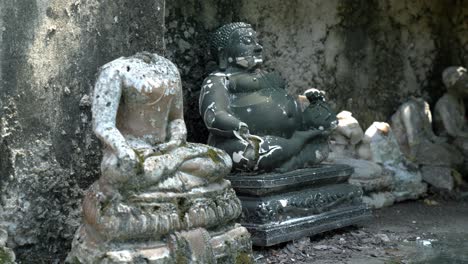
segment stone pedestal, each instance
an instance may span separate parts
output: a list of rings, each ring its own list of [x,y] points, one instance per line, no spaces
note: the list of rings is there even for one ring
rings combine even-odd
[[[84,223],[76,233],[72,246],[72,250],[67,258],[67,263],[149,263],[153,264],[192,263],[252,263],[251,254],[251,243],[250,236],[245,227],[235,223],[241,212],[240,202],[237,198],[228,181],[224,180],[222,182],[194,189],[184,193],[168,192],[147,192],[127,197],[127,199],[106,201],[102,201],[102,193],[97,182],[91,186],[86,195],[83,202]]]
[[[251,234],[253,244],[259,246],[269,246],[283,242],[359,223],[372,217],[370,211],[361,201],[362,191],[359,187],[348,184],[347,180],[354,170],[346,165],[319,165],[312,168],[302,169],[284,173],[275,173],[252,175],[245,174],[231,175],[228,178],[242,203],[243,211],[243,219],[242,224]]]

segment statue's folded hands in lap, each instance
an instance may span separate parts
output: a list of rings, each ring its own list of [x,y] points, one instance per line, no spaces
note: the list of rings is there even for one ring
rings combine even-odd
[[[205,79],[200,96],[200,112],[210,133],[208,143],[224,150],[232,156],[233,167],[238,170],[257,171],[290,170],[300,168],[323,161],[328,156],[328,144],[327,140],[329,132],[337,123],[335,114],[331,111],[322,93],[315,89],[308,90],[305,94],[310,104],[303,110],[299,100],[287,94],[285,82],[277,74],[264,71],[259,68],[262,62],[262,48],[257,41],[256,33],[250,25],[238,22],[226,25],[220,28],[214,35],[211,51],[218,61],[219,71],[214,72]]]

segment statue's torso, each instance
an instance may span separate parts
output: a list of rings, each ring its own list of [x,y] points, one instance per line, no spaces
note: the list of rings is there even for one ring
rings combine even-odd
[[[434,126],[437,134],[443,136],[447,136],[448,134],[446,126],[445,128],[443,112],[447,112],[450,117],[452,121],[451,123],[455,125],[460,130],[466,129],[465,126],[466,121],[465,118],[465,107],[463,101],[447,93],[438,100],[435,106],[434,121]]]
[[[165,69],[153,64],[148,64],[141,60],[127,59],[124,64],[123,68],[120,72],[123,76],[122,93],[117,115],[117,127],[126,138],[139,138],[150,144],[156,144],[166,141],[166,132],[169,114],[175,95],[181,92],[176,82],[167,78],[161,81],[161,75]],[[154,80],[162,83],[156,83],[155,87],[148,86],[145,90],[138,87],[138,83],[146,79]]]
[[[261,135],[273,135],[285,137],[290,137],[295,131],[299,129],[301,122],[301,116],[299,107],[295,99],[287,94],[282,85],[273,75],[262,72],[258,73],[241,73],[229,76],[230,108],[237,117],[248,125],[251,133]]]

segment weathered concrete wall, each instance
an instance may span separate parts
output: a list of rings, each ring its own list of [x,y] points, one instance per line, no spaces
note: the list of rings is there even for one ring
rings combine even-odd
[[[318,1],[296,0],[287,1],[181,0],[168,1],[164,9],[163,0],[145,1],[119,0],[9,0],[0,2],[0,227],[9,231],[8,246],[14,247],[20,260],[31,264],[32,260],[48,263],[64,256],[69,247],[72,235],[80,220],[80,201],[83,190],[97,178],[100,158],[99,143],[91,133],[88,95],[94,82],[97,67],[117,57],[129,55],[142,50],[163,52],[179,66],[184,82],[186,113],[190,139],[201,142],[206,140],[207,133],[198,115],[198,91],[204,77],[216,67],[208,52],[208,35],[222,24],[234,21],[245,21],[255,25],[265,49],[266,67],[279,71],[288,81],[290,93],[299,93],[310,87],[325,89],[337,110],[348,109],[365,127],[375,120],[387,120],[401,102],[411,95],[426,96],[434,102],[443,92],[440,75],[443,68],[453,64],[468,65],[468,0],[441,0],[421,1],[399,0],[338,0]],[[164,51],[162,28],[165,9],[166,12],[166,47]]]
[[[442,94],[441,71],[447,66],[457,64],[467,65],[468,2],[464,0],[443,0],[421,1],[399,0],[352,0],[307,1],[303,0],[285,1],[278,0],[260,1],[184,1],[178,0],[167,3],[167,54],[183,68],[183,77],[186,83],[188,98],[192,98],[187,107],[187,112],[195,112],[197,92],[202,80],[214,65],[207,52],[207,32],[211,32],[224,23],[239,20],[251,23],[258,30],[260,41],[264,47],[267,67],[278,71],[289,83],[289,92],[300,93],[309,88],[314,87],[325,90],[336,109],[352,111],[365,128],[375,120],[386,121],[401,103],[411,95],[424,97],[432,103]],[[199,131],[203,131],[198,118],[188,128],[198,132],[193,139],[203,141]]]
[[[453,60],[453,64],[465,65],[463,66],[468,67],[468,1],[464,0],[459,0],[452,10],[449,5],[450,11],[449,20],[447,23],[447,32],[450,32],[450,42],[446,45],[450,50],[451,57],[450,60]]]
[[[99,66],[117,57],[129,55],[142,50],[162,52],[163,46],[164,0],[144,1],[120,0],[115,1],[91,0],[9,0],[0,2],[0,190],[1,196],[0,225],[9,232],[8,245],[15,248],[17,258],[25,263],[52,263],[56,257],[62,258],[69,248],[73,233],[80,223],[80,201],[82,193],[98,176],[98,168],[101,154],[98,140],[92,135],[90,121],[90,107],[88,98]]]

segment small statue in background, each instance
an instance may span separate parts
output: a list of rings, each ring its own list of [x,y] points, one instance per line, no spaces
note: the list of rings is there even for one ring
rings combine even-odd
[[[426,184],[422,182],[422,176],[418,168],[408,161],[401,151],[396,138],[389,124],[382,122],[374,122],[365,132],[361,152],[369,154],[369,160],[381,165],[385,170],[390,171],[392,180],[388,192],[381,195],[385,199],[387,204],[391,204],[395,201],[397,202],[409,199],[416,199],[426,192],[427,188]],[[376,200],[377,194],[370,198]]]
[[[392,123],[392,129],[403,153],[409,160],[416,164],[422,165],[441,166],[451,167],[460,165],[462,161],[460,153],[446,142],[446,138],[436,136],[433,131],[432,126],[432,116],[428,103],[421,98],[410,98],[408,101],[401,105],[391,119]]]
[[[287,171],[322,162],[328,155],[328,134],[336,125],[336,116],[324,99],[323,93],[314,89],[308,90],[304,95],[308,100],[309,105],[303,111],[299,100],[287,94],[285,82],[275,73],[267,72],[259,68],[263,62],[262,53],[262,46],[258,44],[256,33],[249,24],[239,22],[225,25],[215,32],[211,45],[211,53],[218,61],[219,70],[211,74],[204,81],[200,97],[200,113],[210,133],[208,144],[218,147],[226,151],[232,158],[234,168],[238,170],[257,171],[269,171],[276,170]]]
[[[468,157],[468,124],[466,117],[464,99],[468,98],[468,73],[466,68],[462,67],[450,67],[445,69],[442,75],[443,82],[447,90],[447,92],[436,103],[434,111],[434,120],[435,130],[438,135],[449,139],[449,143],[451,143],[461,151],[466,160]]]
[[[358,121],[352,116],[351,112],[346,111],[342,111],[337,115],[338,121],[338,126],[333,132],[330,137],[330,154],[327,161],[336,164],[347,164],[355,169],[348,181],[354,185],[360,186],[363,190],[365,194],[364,199],[365,202],[372,200],[365,197],[377,192],[388,191],[391,187],[392,181],[391,172],[385,169],[380,165],[372,161],[370,151],[369,142],[364,142],[364,133]],[[379,205],[369,201],[369,204],[374,207],[380,207],[388,204]]]
[[[143,261],[150,263],[214,263],[219,259],[233,263],[239,258],[249,261],[251,249],[250,237],[246,229],[235,223],[241,212],[241,205],[228,181],[222,178],[231,171],[231,161],[228,155],[222,151],[205,145],[186,142],[186,128],[183,117],[183,103],[181,81],[177,67],[168,60],[155,54],[139,53],[133,56],[112,61],[101,68],[94,90],[93,103],[93,119],[94,131],[104,145],[100,179],[89,188],[83,200],[83,224],[77,232],[67,261],[74,263],[134,263]]]

